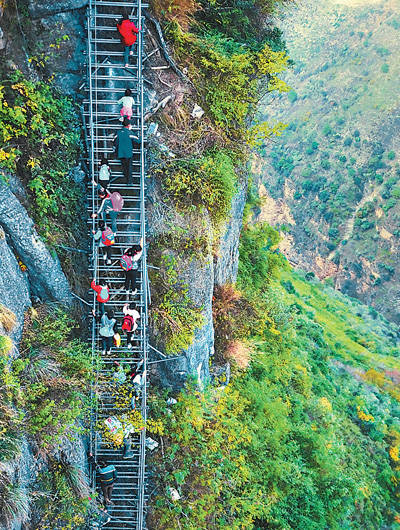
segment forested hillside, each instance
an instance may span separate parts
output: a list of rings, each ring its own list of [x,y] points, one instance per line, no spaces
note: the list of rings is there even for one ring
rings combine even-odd
[[[396,528],[400,520],[398,505],[400,422],[400,386],[399,337],[396,326],[387,322],[373,310],[336,292],[309,275],[294,272],[283,257],[275,252],[279,235],[266,225],[248,226],[242,234],[240,271],[237,287],[227,286],[216,292],[214,315],[217,334],[220,338],[216,354],[230,360],[234,367],[234,378],[227,388],[211,387],[204,394],[189,388],[180,394],[177,405],[167,408],[164,400],[156,400],[153,407],[164,426],[163,455],[156,458],[159,491],[168,491],[168,487],[178,488],[182,498],[178,504],[158,495],[150,519],[152,528],[172,529],[177,528],[292,528],[296,529],[345,528]],[[220,337],[229,337],[229,344]]]
[[[288,127],[281,137],[262,151],[261,156],[254,164],[254,171],[259,176],[273,200],[267,203],[264,218],[286,230],[286,249],[291,258],[308,270],[313,270],[320,278],[333,277],[337,288],[370,304],[398,322],[400,313],[399,270],[400,171],[399,166],[399,102],[397,86],[400,72],[400,5],[390,0],[366,1],[325,1],[303,0],[295,8],[286,10],[280,23],[293,65],[284,78],[293,89],[277,99],[266,98],[261,117],[286,123]]]

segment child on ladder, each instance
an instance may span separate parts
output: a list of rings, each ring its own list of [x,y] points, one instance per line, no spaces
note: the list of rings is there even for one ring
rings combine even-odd
[[[118,103],[123,105],[120,111],[120,116],[121,114],[120,121],[122,122],[124,118],[125,117],[129,119],[130,120],[133,114],[133,110],[132,108],[135,103],[133,96],[132,98],[132,93],[130,89],[126,89],[125,91],[125,95],[121,98],[119,99]]]
[[[138,312],[134,303],[126,303],[123,307],[123,312],[124,316],[123,323],[121,329],[126,333],[127,339],[127,345],[128,349],[132,349],[132,340],[134,333],[138,326],[137,321],[140,317],[140,313]]]
[[[121,40],[124,46],[124,60],[125,68],[130,67],[129,62],[129,56],[133,56],[133,46],[137,39],[137,34],[139,33],[139,29],[135,25],[134,23],[130,21],[128,14],[125,14],[119,22],[116,18],[117,25],[117,29],[120,35]]]
[[[104,221],[100,220],[98,224],[98,228],[96,232],[95,230],[92,231],[94,240],[103,253],[103,257],[106,261],[106,265],[111,265],[111,248],[115,243],[115,235],[111,228],[107,227]]]
[[[108,161],[106,157],[104,156],[103,156],[98,167],[98,173],[99,185],[104,188],[108,188],[113,179],[111,179],[112,174],[110,166]],[[93,180],[94,185],[98,184]]]

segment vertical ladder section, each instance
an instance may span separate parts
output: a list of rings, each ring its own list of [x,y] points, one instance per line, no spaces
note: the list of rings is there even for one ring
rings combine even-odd
[[[92,396],[97,398],[92,414],[90,434],[91,451],[97,459],[103,459],[117,468],[118,476],[112,493],[111,520],[104,528],[116,530],[129,529],[141,530],[145,528],[146,494],[146,429],[132,437],[133,458],[124,460],[122,450],[110,448],[101,438],[97,428],[108,417],[129,411],[115,407],[114,396],[110,388],[115,359],[126,368],[143,360],[141,371],[146,377],[147,371],[148,341],[147,335],[148,313],[148,284],[146,242],[145,130],[144,121],[142,61],[144,43],[142,30],[138,35],[130,61],[130,68],[124,68],[123,48],[114,22],[127,12],[137,28],[143,28],[142,7],[147,7],[139,0],[132,1],[110,0],[89,0],[87,25],[88,39],[88,89],[83,108],[84,124],[88,149],[87,160],[90,176],[87,189],[88,199],[88,231],[95,230],[98,222],[90,216],[101,206],[96,191],[91,183],[92,179],[98,180],[98,165],[104,154],[108,157],[113,180],[109,187],[111,192],[116,190],[124,197],[124,207],[117,220],[116,244],[112,246],[112,265],[108,266],[99,254],[93,241],[91,273],[97,282],[105,281],[109,284],[111,300],[105,307],[114,310],[119,327],[123,319],[122,307],[127,302],[134,301],[141,316],[131,350],[124,343],[118,348],[112,347],[111,356],[103,356],[102,368],[92,388]],[[135,102],[131,119],[132,133],[140,139],[139,144],[134,144],[133,165],[133,185],[126,185],[120,162],[114,155],[113,137],[121,126],[118,100],[122,97],[127,87],[131,89]],[[128,295],[124,289],[123,273],[117,261],[127,247],[139,243],[143,238],[143,254],[139,264],[138,293],[134,296]],[[147,377],[137,405],[145,422],[147,418]],[[93,322],[91,342],[93,355],[102,348],[98,331],[99,325]],[[93,309],[99,310],[95,295],[93,294]],[[92,469],[92,481],[94,486],[96,478]]]

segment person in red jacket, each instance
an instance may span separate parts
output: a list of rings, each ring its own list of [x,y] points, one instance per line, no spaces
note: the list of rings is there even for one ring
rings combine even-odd
[[[139,30],[132,21],[129,20],[129,16],[125,15],[120,22],[117,22],[117,28],[120,35],[121,40],[125,47],[124,52],[124,58],[125,68],[129,67],[129,56],[133,54],[133,45],[137,39],[137,34]]]
[[[94,278],[91,283],[91,287],[97,294],[97,295],[96,299],[99,304],[99,310],[100,316],[103,316],[105,312],[105,303],[109,301],[110,297],[109,290],[107,283],[99,283],[99,285],[96,284],[96,280]]]

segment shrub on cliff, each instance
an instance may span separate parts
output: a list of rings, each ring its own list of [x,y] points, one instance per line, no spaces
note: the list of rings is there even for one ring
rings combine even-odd
[[[80,146],[80,132],[74,107],[70,99],[62,95],[53,86],[40,82],[26,80],[19,71],[10,73],[10,78],[4,81],[0,89],[0,168],[14,172],[22,179],[31,192],[33,200],[32,214],[42,233],[48,238],[57,238],[57,232],[62,231],[65,226],[73,226],[76,221],[76,210],[80,195],[77,186],[66,178],[69,169],[75,164]]]
[[[227,151],[213,150],[201,157],[169,163],[161,172],[163,176],[163,185],[180,210],[189,210],[195,206],[204,206],[208,211],[211,217],[217,224],[225,219],[229,213],[237,179],[235,172],[235,159],[232,154]]]

